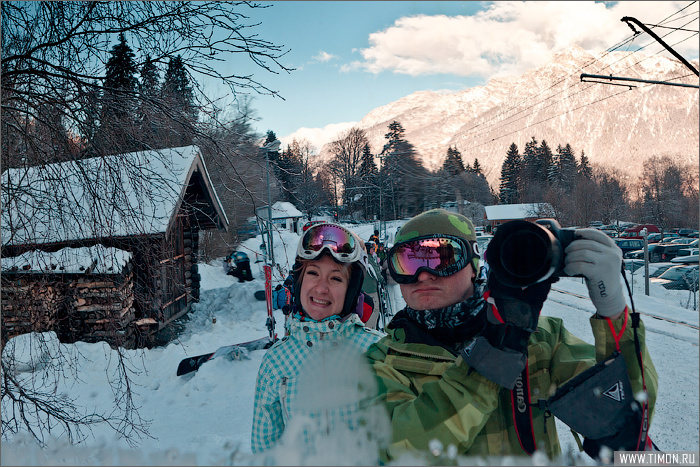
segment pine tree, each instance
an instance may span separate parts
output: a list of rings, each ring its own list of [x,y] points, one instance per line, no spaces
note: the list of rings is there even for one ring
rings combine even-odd
[[[517,203],[519,199],[519,177],[522,161],[517,145],[513,142],[509,148],[501,170],[500,195],[500,204],[508,204]]]
[[[464,166],[461,154],[457,149],[450,146],[447,151],[447,155],[442,167],[444,171],[451,175],[458,175],[466,170]]]
[[[370,144],[366,144],[363,149],[362,156],[362,162],[360,167],[359,172],[361,176],[366,176],[375,175],[379,172],[376,164],[374,161],[374,156],[371,152]]]
[[[477,158],[475,158],[474,163],[472,169],[473,172],[477,174],[481,174],[483,175],[481,166]]]
[[[578,174],[583,177],[590,180],[592,177],[592,168],[590,167],[590,163],[588,158],[582,149],[581,154],[580,162],[578,168]]]
[[[265,146],[270,143],[276,140],[277,138],[275,132],[271,130],[268,130],[266,133],[266,138],[263,144],[263,146]]]
[[[562,149],[561,145],[557,145],[556,153],[552,155],[552,160],[547,170],[547,181],[551,184],[558,184],[560,179],[559,162],[559,154],[561,154]]]
[[[166,133],[166,145],[171,146],[179,146],[192,144],[193,126],[197,122],[198,111],[194,101],[194,95],[189,80],[188,74],[180,55],[170,59],[164,78],[162,89],[163,99],[170,112],[175,114],[175,120]]]
[[[405,129],[398,121],[392,121],[389,125],[389,131],[385,136],[386,142],[381,154],[384,160],[381,171],[383,180],[387,180],[387,188],[384,192],[384,206],[389,210],[385,213],[394,219],[415,215],[422,210],[426,181],[428,177],[428,173],[419,160],[414,146],[404,138]]]
[[[140,71],[139,90],[139,100],[137,114],[139,139],[142,145],[142,149],[158,148],[159,144],[158,132],[162,125],[161,112],[156,103],[160,95],[160,80],[158,68],[151,58],[148,54]]]
[[[378,181],[379,172],[372,153],[369,144],[366,144],[363,149],[362,156],[362,162],[359,170],[362,186],[367,188],[362,189],[365,218],[370,218],[375,215],[379,217],[379,202]]]
[[[138,144],[134,138],[134,130],[136,126],[135,101],[137,87],[136,68],[133,51],[127,43],[124,34],[120,32],[118,44],[112,48],[106,67],[106,74],[103,85],[104,91],[102,98],[102,110],[100,120],[101,124],[97,144],[102,150],[117,151],[130,151],[138,148]]]
[[[521,179],[529,183],[538,179],[539,167],[538,142],[533,135],[531,141],[527,142],[522,156],[522,160],[521,173],[520,172]]]
[[[278,154],[275,152],[269,152],[271,159],[271,163],[274,164],[275,174],[281,185],[282,191],[282,200],[292,202],[296,202],[295,195],[301,181],[301,176],[304,168],[303,157],[302,153],[304,149],[295,138],[287,149]],[[272,163],[272,155],[275,154],[275,159]]]
[[[137,87],[136,68],[133,51],[127,43],[124,34],[120,32],[119,39],[119,43],[112,48],[111,54],[106,67],[106,74],[104,82],[105,94],[103,98],[106,103],[113,104],[106,109],[113,111],[116,117],[120,117],[126,114],[131,110],[123,105],[118,107],[117,104],[133,103],[133,98]]]
[[[566,191],[570,191],[574,187],[577,171],[577,166],[574,153],[570,145],[568,143],[563,148],[559,145],[558,150],[559,182],[561,187]]]
[[[549,177],[549,170],[554,160],[554,156],[551,149],[545,140],[542,140],[538,152],[537,175],[537,180],[544,182],[548,181]]]

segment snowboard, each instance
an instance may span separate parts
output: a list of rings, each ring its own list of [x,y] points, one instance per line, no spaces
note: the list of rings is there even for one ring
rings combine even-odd
[[[257,291],[254,293],[254,297],[258,300],[262,301],[266,300],[265,290],[259,290],[261,291]]]
[[[257,350],[268,348],[271,344],[270,338],[266,336],[252,341],[220,347],[216,351],[198,356],[185,358],[179,363],[176,375],[181,376],[196,371],[206,362],[214,358],[227,355],[235,355],[242,350],[248,351]]]

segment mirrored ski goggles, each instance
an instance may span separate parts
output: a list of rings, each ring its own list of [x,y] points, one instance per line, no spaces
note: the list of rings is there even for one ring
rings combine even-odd
[[[352,233],[339,225],[327,223],[328,224],[318,224],[309,228],[303,235],[297,249],[297,256],[304,259],[314,259],[318,257],[325,248],[337,261],[344,263],[348,263],[362,260],[366,255],[359,242]],[[362,263],[367,263],[365,259]]]
[[[388,257],[388,268],[393,279],[400,284],[416,282],[420,273],[425,271],[440,277],[445,277],[454,274],[464,268],[478,254],[478,250],[472,251],[472,248],[476,248],[476,242],[473,243],[474,247],[468,242],[460,238],[447,235],[433,235],[418,238],[396,244],[390,251]]]

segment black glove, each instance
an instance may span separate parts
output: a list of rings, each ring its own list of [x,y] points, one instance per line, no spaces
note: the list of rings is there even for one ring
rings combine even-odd
[[[488,279],[486,322],[481,332],[460,349],[460,353],[465,361],[483,376],[508,389],[513,389],[515,382],[526,366],[529,336],[536,328],[540,311],[551,287],[552,280],[534,284],[524,289],[508,287],[499,282],[491,273]]]
[[[495,310],[490,309],[489,321],[495,324],[509,324],[533,332],[536,328],[540,312],[551,288],[551,284],[559,278],[533,284],[525,288],[516,288],[503,285],[492,272],[488,277],[487,286],[488,301],[496,306]]]

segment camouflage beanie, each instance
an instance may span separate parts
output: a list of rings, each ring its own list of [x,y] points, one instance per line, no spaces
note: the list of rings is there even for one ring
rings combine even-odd
[[[478,272],[479,260],[479,256],[474,227],[471,221],[466,217],[460,214],[442,209],[433,209],[424,212],[412,218],[400,229],[395,238],[395,244],[411,240],[415,238],[436,234],[450,235],[467,241],[475,255],[473,262],[474,269]]]

